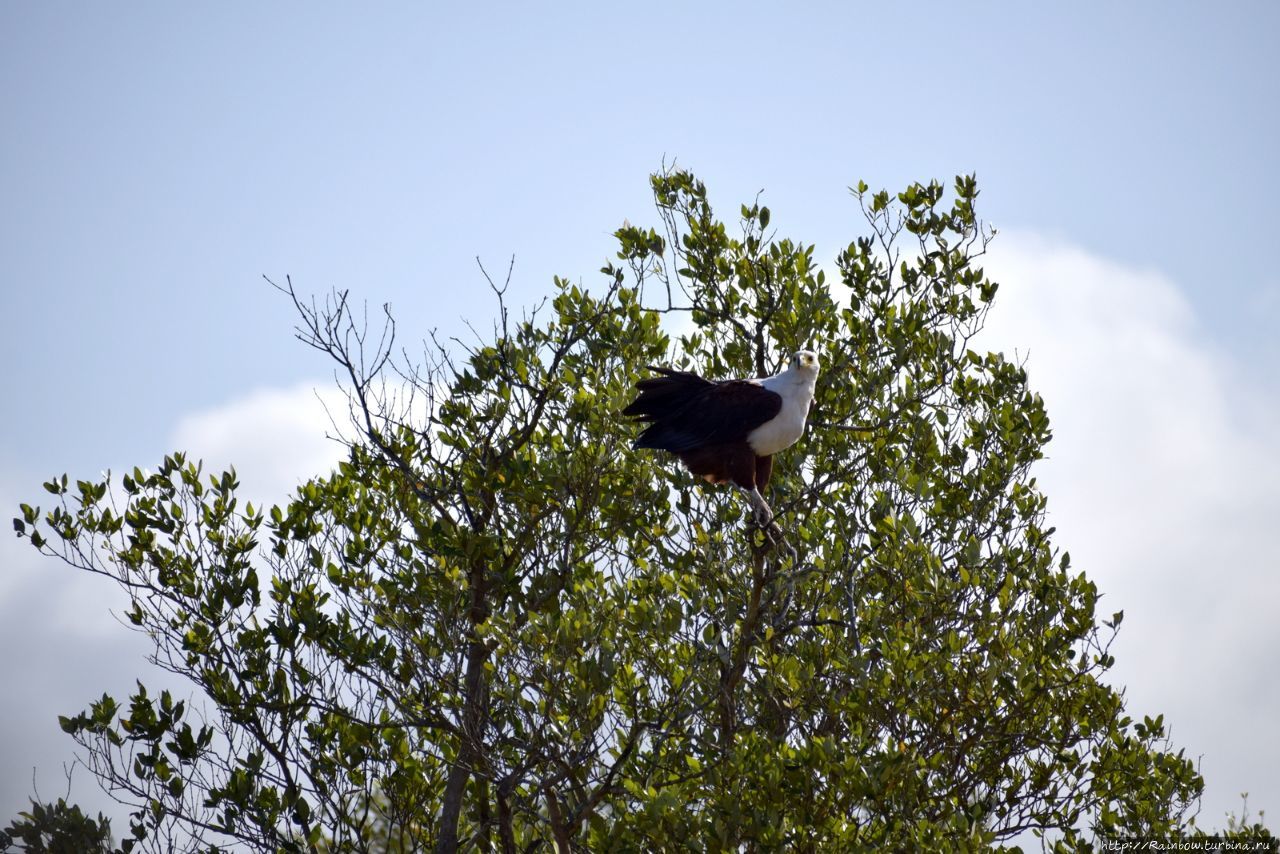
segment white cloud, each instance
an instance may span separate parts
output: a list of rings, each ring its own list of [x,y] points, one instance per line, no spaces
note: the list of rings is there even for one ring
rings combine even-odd
[[[138,677],[153,688],[170,687],[184,697],[190,688],[178,678],[147,665],[144,659],[152,644],[142,635],[130,632],[114,615],[128,607],[128,597],[108,579],[71,569],[52,559],[39,556],[28,542],[9,535],[0,545],[0,670],[5,673],[10,695],[23,700],[0,706],[0,764],[0,826],[26,806],[34,767],[41,796],[47,800],[65,795],[64,763],[70,764],[75,744],[57,728],[57,715],[75,715],[105,691],[120,699],[127,697]],[[342,445],[324,437],[333,430],[316,388],[340,425],[346,425],[346,399],[329,383],[303,383],[291,388],[259,390],[231,402],[180,418],[169,445],[204,460],[207,475],[234,463],[242,485],[239,493],[257,504],[284,501],[299,483],[330,471],[343,454]],[[70,796],[92,813],[101,810],[111,817],[117,837],[127,830],[127,812],[99,791],[91,774],[81,769],[76,775]],[[20,500],[41,501],[47,511],[53,500],[34,483],[31,493],[15,497],[4,485],[13,479],[0,477],[0,505],[13,512]]]
[[[343,446],[325,435],[334,432],[325,406],[343,426],[347,417],[346,400],[338,389],[308,382],[290,388],[257,390],[241,398],[181,417],[171,435],[170,448],[187,451],[190,457],[204,460],[206,476],[234,465],[242,485],[238,493],[257,504],[285,501],[297,485],[313,476],[327,474],[343,455]],[[25,540],[7,536],[0,545],[0,562],[11,570],[0,575],[0,602],[32,584],[60,584],[57,594],[48,596],[50,607],[44,616],[61,631],[75,635],[101,637],[114,635],[121,627],[108,610],[127,607],[128,596],[103,594],[107,579],[89,578],[85,585],[66,582],[70,570],[51,559],[41,559]],[[57,500],[34,484],[21,498],[0,487],[0,505],[15,513],[20,499],[49,510]],[[113,470],[113,482],[119,484],[119,473],[131,470],[131,465]]]
[[[138,676],[155,685],[157,672],[145,665],[144,656],[151,645],[143,636],[126,630],[111,612],[121,613],[129,598],[108,579],[72,570],[55,559],[40,556],[30,544],[8,532],[0,541],[0,672],[4,673],[6,701],[0,708],[0,827],[29,806],[33,778],[43,800],[65,796],[67,788],[63,767],[72,763],[76,745],[57,725],[58,715],[75,715],[105,691],[118,698],[126,696]],[[128,826],[124,812],[99,790],[91,775],[82,769],[75,773],[70,797],[92,814],[100,810],[112,817],[117,836]],[[40,489],[39,480],[27,481],[5,472],[0,484],[0,506],[12,517],[20,501],[39,504],[48,511],[54,498]]]
[[[347,400],[331,383],[306,382],[286,389],[260,389],[228,403],[182,417],[173,432],[172,447],[186,451],[190,457],[204,460],[206,475],[234,465],[241,484],[240,493],[256,503],[285,501],[297,485],[312,477],[328,473],[345,454],[341,443],[325,436],[334,434],[333,421],[349,434]]]
[[[1094,579],[1103,595],[1099,613],[1126,610],[1112,682],[1126,687],[1131,715],[1164,713],[1175,743],[1201,759],[1207,786],[1200,822],[1221,827],[1226,810],[1239,808],[1239,792],[1250,791],[1250,808],[1280,811],[1280,743],[1270,730],[1271,715],[1280,705],[1280,681],[1276,680],[1280,625],[1274,618],[1280,587],[1271,534],[1280,511],[1280,435],[1275,390],[1246,386],[1245,372],[1208,339],[1176,285],[1158,272],[1124,267],[1058,241],[1023,233],[1001,234],[992,245],[986,269],[1002,285],[981,343],[988,348],[1026,356],[1031,384],[1045,399],[1056,435],[1037,474],[1050,502],[1051,522],[1058,527],[1057,542],[1072,552],[1073,564]]]

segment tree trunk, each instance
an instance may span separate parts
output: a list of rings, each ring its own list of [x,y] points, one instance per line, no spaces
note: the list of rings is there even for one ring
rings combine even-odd
[[[490,787],[487,780],[476,776],[476,822],[478,826],[477,843],[481,851],[489,853],[492,849],[492,834],[493,818],[490,808]]]
[[[436,854],[454,854],[458,848],[458,825],[467,783],[481,752],[480,748],[485,723],[484,682],[484,666],[489,651],[483,641],[473,633],[468,649],[464,682],[464,703],[458,755],[447,777],[441,815],[440,832],[435,849]],[[474,628],[488,618],[484,565],[472,566],[470,574],[472,597],[469,619]]]
[[[570,835],[566,826],[562,810],[558,799],[550,787],[543,789],[548,809],[548,815],[555,840],[557,854],[572,854],[572,844]]]
[[[764,551],[758,549],[753,556],[753,583],[737,644],[734,649],[729,663],[722,667],[718,698],[720,725],[720,739],[722,748],[727,750],[732,744],[739,722],[737,703],[737,689],[745,673],[748,657],[759,627],[761,612],[761,602],[764,589],[772,574],[767,571]]]
[[[497,815],[499,835],[503,854],[516,854],[517,849],[514,835],[510,802],[511,787],[506,781],[497,786]]]

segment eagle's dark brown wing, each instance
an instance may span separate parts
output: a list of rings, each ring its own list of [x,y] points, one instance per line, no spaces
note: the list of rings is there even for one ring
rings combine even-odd
[[[750,432],[778,415],[782,406],[782,397],[758,384],[741,380],[710,382],[692,373],[653,368],[662,375],[637,382],[640,395],[622,414],[650,423],[632,445],[637,448],[653,448],[679,453],[710,445],[744,442]]]

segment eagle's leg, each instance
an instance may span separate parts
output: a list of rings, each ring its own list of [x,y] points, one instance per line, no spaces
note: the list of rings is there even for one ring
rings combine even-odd
[[[752,505],[754,520],[758,527],[764,531],[768,539],[775,547],[781,545],[790,555],[793,561],[797,559],[797,554],[794,548],[786,540],[780,526],[776,523],[771,509],[757,488],[743,490]]]
[[[771,509],[757,488],[746,491],[747,496],[753,507],[755,523],[764,531],[775,545],[781,543],[785,544],[781,527],[776,523]]]
[[[771,509],[759,491],[754,487],[749,490],[743,490],[752,506],[756,523],[762,528],[773,530],[776,526]]]

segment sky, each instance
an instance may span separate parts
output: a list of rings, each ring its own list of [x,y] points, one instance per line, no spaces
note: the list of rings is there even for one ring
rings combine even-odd
[[[1250,807],[1280,813],[1280,742],[1269,719],[1280,706],[1280,586],[1271,534],[1277,518],[1280,276],[1268,254],[1279,228],[1280,4],[1259,3],[891,4],[377,4],[6,3],[0,6],[0,353],[11,380],[0,400],[0,510],[41,499],[43,479],[155,464],[174,448],[239,470],[247,495],[276,500],[336,457],[317,398],[333,387],[328,364],[292,338],[293,310],[262,278],[289,276],[303,294],[350,288],[354,299],[391,304],[406,342],[487,325],[495,309],[476,262],[501,271],[515,257],[509,303],[529,306],[549,292],[554,274],[591,284],[621,222],[654,223],[646,176],[666,159],[696,171],[725,215],[761,191],[780,233],[813,244],[825,264],[862,231],[850,184],[900,189],[912,181],[977,173],[981,215],[1000,230],[987,267],[1003,285],[987,332],[991,348],[1026,355],[1032,384],[1044,394],[1056,433],[1040,472],[1060,544],[1105,593],[1100,611],[1126,610],[1114,675],[1135,714],[1164,714],[1175,744],[1199,761],[1208,784],[1200,822],[1217,827],[1248,790]],[[35,557],[25,543],[5,535],[0,559],[0,824],[24,805],[34,779],[45,799],[62,794],[73,746],[55,724],[107,691],[121,697],[145,670],[145,643],[110,616],[121,601],[109,584]],[[72,783],[72,798],[97,809],[105,802],[82,770]]]

